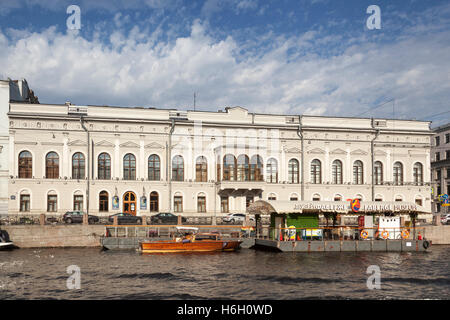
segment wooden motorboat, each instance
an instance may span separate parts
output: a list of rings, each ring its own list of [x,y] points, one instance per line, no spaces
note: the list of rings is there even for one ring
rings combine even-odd
[[[216,233],[197,233],[198,228],[176,227],[180,233],[184,230],[185,234],[184,236],[178,236],[173,239],[169,240],[144,241],[140,243],[140,250],[144,253],[166,253],[189,252],[203,252],[226,251],[234,251],[240,249],[241,240],[225,240],[221,238],[220,234]],[[186,231],[190,231],[190,233],[186,235]]]

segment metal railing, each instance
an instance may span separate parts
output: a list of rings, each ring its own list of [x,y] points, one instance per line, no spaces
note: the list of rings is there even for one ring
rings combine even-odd
[[[336,227],[325,227],[303,228],[283,228],[263,227],[258,230],[256,234],[256,238],[263,239],[269,239],[281,241],[294,241],[317,240],[319,241],[334,240],[352,241],[359,240],[426,240],[425,227],[419,227],[381,228],[375,227],[371,228],[351,227],[340,226]]]
[[[167,238],[173,238],[178,231],[177,228],[181,225],[106,225],[104,237],[141,237],[150,238],[154,237]],[[219,225],[211,226],[192,225],[190,226],[198,228],[200,233],[218,233],[225,238],[241,238],[255,236],[254,227],[230,226]],[[186,227],[188,225],[182,225]]]

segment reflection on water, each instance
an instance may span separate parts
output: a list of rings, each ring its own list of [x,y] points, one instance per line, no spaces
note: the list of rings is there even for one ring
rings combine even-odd
[[[11,251],[0,251],[0,299],[425,299],[450,299],[450,246],[434,246],[431,252],[421,253],[363,253],[286,253],[266,252],[243,249],[239,252],[221,253],[167,254],[152,254],[142,255],[134,251],[101,251],[97,249],[23,249]],[[368,290],[366,283],[369,274],[365,272],[370,265],[378,265],[381,270],[381,290]],[[69,290],[66,285],[69,275],[66,270],[69,265],[78,265],[81,270],[81,289]]]

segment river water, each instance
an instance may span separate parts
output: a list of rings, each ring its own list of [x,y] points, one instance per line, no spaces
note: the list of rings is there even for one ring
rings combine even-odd
[[[212,299],[273,299],[277,300],[286,299],[450,299],[450,246],[433,246],[431,252],[419,253],[306,253],[286,253],[268,252],[243,249],[239,252],[188,254],[165,254],[143,255],[134,251],[102,251],[98,249],[21,249],[10,251],[0,251],[0,299]],[[368,289],[366,280],[373,275],[366,270],[372,265],[378,266],[381,272],[380,289]],[[67,280],[70,275],[66,269],[72,265],[78,266],[80,271],[80,289],[68,289]]]

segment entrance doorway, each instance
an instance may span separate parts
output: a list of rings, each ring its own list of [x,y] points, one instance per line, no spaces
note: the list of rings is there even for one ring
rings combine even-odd
[[[126,192],[123,197],[123,212],[125,213],[129,213],[133,215],[136,215],[136,195],[132,192]]]

